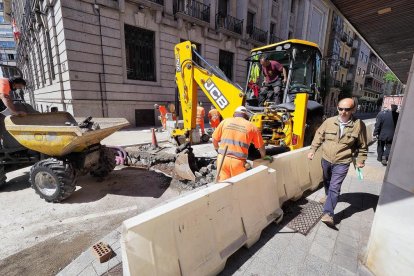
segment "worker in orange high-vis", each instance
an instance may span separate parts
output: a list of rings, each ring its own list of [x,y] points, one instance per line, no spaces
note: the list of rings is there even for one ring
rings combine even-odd
[[[248,120],[248,114],[246,108],[243,106],[239,106],[236,110],[233,118],[226,119],[221,122],[212,135],[212,141],[215,148],[218,153],[217,164],[218,169],[220,165],[222,161],[223,163],[221,170],[218,177],[218,181],[222,181],[246,171],[246,167],[245,166],[248,155],[248,151],[250,144],[253,144],[259,151],[262,158],[265,158],[265,146],[260,131]],[[223,161],[223,156],[226,146],[227,150],[226,155]]]
[[[196,125],[198,125],[200,127],[201,131],[201,135],[205,134],[204,117],[205,119],[205,110],[203,106],[202,108],[202,104],[201,100],[198,104],[197,109],[196,121]]]
[[[0,98],[5,106],[5,107],[9,109],[12,115],[25,115],[26,113],[27,112],[17,110],[14,103],[13,104],[13,99],[9,93],[13,90],[22,89],[26,86],[26,82],[23,78],[19,77],[13,77],[8,79],[6,78],[0,78]]]
[[[209,121],[211,128],[215,129],[216,128],[217,128],[220,123],[221,119],[221,117],[219,111],[212,105],[211,104],[211,108],[208,114]]]

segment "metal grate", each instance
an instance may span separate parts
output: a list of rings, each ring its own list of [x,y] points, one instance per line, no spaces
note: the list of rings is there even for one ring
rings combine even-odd
[[[290,202],[284,205],[284,210],[285,218],[283,219],[287,222],[287,227],[288,227],[306,236],[312,228],[319,220],[323,214],[323,205],[317,202],[304,199],[302,199],[296,202]]]

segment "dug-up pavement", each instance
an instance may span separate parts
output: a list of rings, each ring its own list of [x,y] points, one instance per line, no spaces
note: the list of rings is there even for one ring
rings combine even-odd
[[[250,248],[242,248],[229,258],[224,269],[219,275],[372,275],[369,271],[361,262],[364,256],[370,233],[372,224],[385,171],[385,167],[376,160],[376,144],[372,144],[369,149],[368,159],[363,170],[364,180],[359,180],[354,169],[350,168],[349,172],[343,184],[335,215],[336,229],[330,228],[319,221],[306,236],[296,232],[286,226],[289,221],[283,220],[280,225],[272,224],[265,228],[259,241]],[[120,246],[120,227],[99,241],[109,244],[115,253],[113,258],[101,265],[92,254],[90,248],[84,252],[57,275],[122,275],[122,260]],[[318,201],[324,193],[322,187],[306,197],[307,200]]]

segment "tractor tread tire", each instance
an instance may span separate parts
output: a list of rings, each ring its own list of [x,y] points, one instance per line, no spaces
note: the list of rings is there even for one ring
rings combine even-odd
[[[90,172],[91,175],[95,177],[104,177],[108,175],[109,173],[113,171],[116,166],[115,153],[112,149],[107,147],[103,147],[101,150],[100,154],[98,167]]]
[[[52,202],[57,203],[62,201],[72,195],[76,188],[76,183],[77,179],[75,171],[70,163],[67,163],[57,159],[53,158],[47,158],[49,159],[42,160],[33,165],[30,171],[30,180],[31,186],[41,198],[48,202]],[[59,188],[58,186],[57,192],[53,195],[49,196],[44,195],[37,187],[35,183],[35,175],[40,171],[46,171],[52,175],[57,179]]]

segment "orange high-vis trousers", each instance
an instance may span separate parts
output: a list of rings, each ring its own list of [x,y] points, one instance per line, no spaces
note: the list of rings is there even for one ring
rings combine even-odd
[[[246,161],[228,156],[227,155],[222,166],[218,179],[218,181],[223,181],[227,179],[240,174],[246,171],[245,165]],[[217,159],[217,171],[220,167],[220,165],[222,161],[223,157],[220,153]]]

